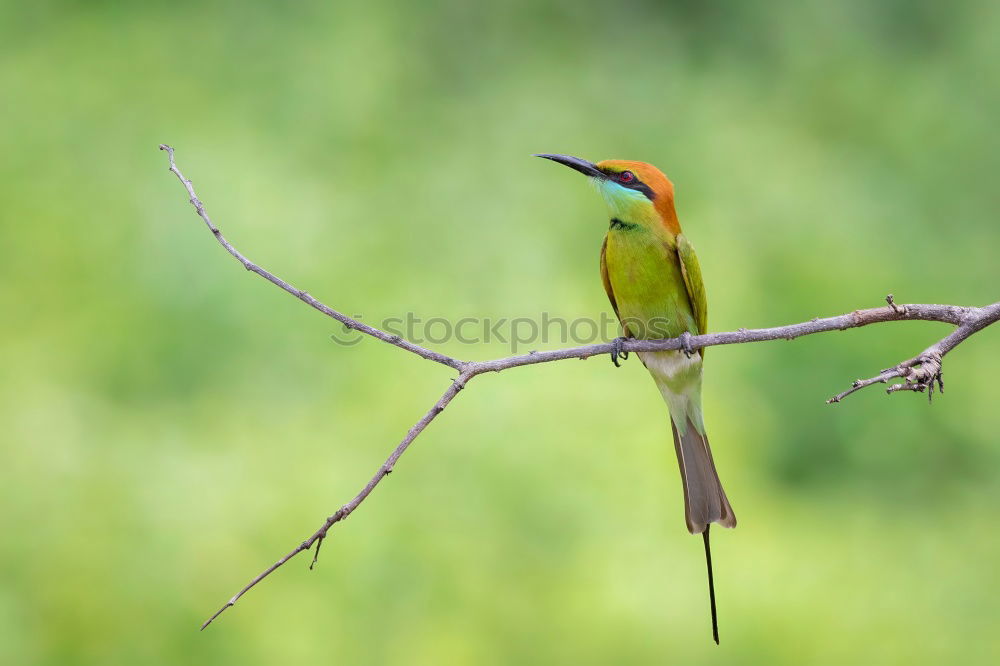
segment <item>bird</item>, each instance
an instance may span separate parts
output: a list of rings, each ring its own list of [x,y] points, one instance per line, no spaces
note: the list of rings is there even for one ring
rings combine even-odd
[[[611,357],[616,366],[628,356],[621,343],[628,338],[643,340],[680,337],[682,350],[636,352],[650,374],[668,407],[674,444],[683,487],[686,525],[691,534],[703,534],[714,642],[719,643],[719,635],[709,532],[712,522],[733,529],[737,521],[717,473],[703,419],[701,392],[705,348],[691,351],[690,337],[707,333],[707,299],[701,271],[693,246],[682,232],[674,204],[674,184],[652,164],[626,160],[606,160],[595,163],[576,157],[558,154],[539,154],[535,156],[562,164],[587,176],[605,199],[610,225],[600,251],[600,271],[604,288],[624,333],[614,341]]]

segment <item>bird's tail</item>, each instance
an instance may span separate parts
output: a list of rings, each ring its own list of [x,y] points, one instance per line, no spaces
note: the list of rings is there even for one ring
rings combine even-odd
[[[671,419],[674,443],[684,490],[685,512],[687,526],[692,535],[704,532],[710,523],[716,522],[725,527],[731,528],[736,526],[736,519],[717,474],[708,440],[704,432],[704,426],[699,429],[690,417],[686,417],[684,431],[679,431],[677,424]]]
[[[673,436],[684,489],[686,523],[691,534],[702,533],[704,544],[707,570],[713,636],[714,642],[719,643],[718,623],[709,533],[710,523],[716,522],[725,527],[735,527],[736,519],[717,474],[708,441],[703,428],[699,431],[691,419],[687,418],[685,431],[681,434],[672,418]]]
[[[687,378],[682,374],[686,368],[674,369],[674,376],[653,374],[669,409],[674,443],[683,486],[686,523],[691,534],[703,534],[710,597],[713,638],[718,643],[718,626],[709,535],[709,526],[714,522],[729,528],[736,527],[736,519],[719,479],[703,423],[701,407],[701,367],[692,363],[687,366]]]

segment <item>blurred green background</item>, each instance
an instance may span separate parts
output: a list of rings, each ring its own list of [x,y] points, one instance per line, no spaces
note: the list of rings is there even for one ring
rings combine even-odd
[[[339,309],[374,322],[410,311],[424,317],[596,316],[609,309],[597,274],[597,252],[607,224],[600,199],[576,175],[530,156],[541,151],[653,161],[677,183],[679,213],[705,270],[713,331],[787,323],[878,305],[889,291],[901,302],[989,303],[997,300],[1000,8],[996,2],[504,2],[173,2],[0,3],[0,308],[0,433],[0,662],[7,664],[623,664],[988,664],[1000,659],[998,386],[1000,327],[979,334],[946,359],[947,393],[929,406],[923,396],[868,391],[834,407],[822,401],[854,380],[912,355],[948,331],[934,323],[900,323],[785,342],[714,349],[708,356],[705,409],[720,470],[741,525],[714,535],[723,645],[711,644],[700,541],[687,534],[666,414],[656,390],[634,358],[618,371],[605,358],[535,367],[478,379],[416,443],[389,480],[329,539],[316,572],[297,558],[201,634],[197,626],[252,576],[297,543],[361,487],[411,424],[436,400],[454,374],[384,344],[333,345],[334,323],[239,268],[196,219],[156,144],[167,141],[217,222],[249,257]],[[440,349],[467,359],[507,355],[506,346],[451,343]]]

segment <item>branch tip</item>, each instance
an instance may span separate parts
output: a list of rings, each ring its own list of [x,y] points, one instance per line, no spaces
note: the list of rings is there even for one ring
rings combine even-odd
[[[313,557],[309,566],[309,570],[313,570],[318,561],[321,546],[326,537],[326,533],[325,532],[316,539],[316,547],[314,552]]]
[[[885,300],[888,306],[892,309],[895,314],[900,315],[905,313],[905,306],[901,307],[895,303],[893,294],[891,293],[886,296]]]

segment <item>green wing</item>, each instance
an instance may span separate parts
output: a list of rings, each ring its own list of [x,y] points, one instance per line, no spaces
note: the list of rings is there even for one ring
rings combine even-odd
[[[677,252],[686,289],[698,329],[698,334],[704,334],[708,332],[707,321],[707,298],[700,267],[693,247],[683,234],[677,234],[676,239]],[[704,355],[704,349],[701,349],[702,355]]]
[[[607,236],[606,235],[601,247],[600,256],[600,267],[602,282],[611,305],[618,319],[621,319],[618,309],[616,299],[612,287],[608,271],[606,260]]]

